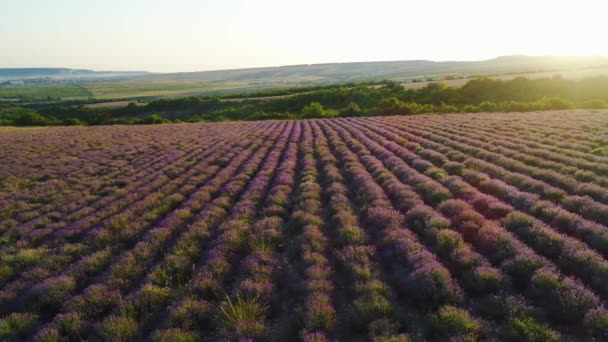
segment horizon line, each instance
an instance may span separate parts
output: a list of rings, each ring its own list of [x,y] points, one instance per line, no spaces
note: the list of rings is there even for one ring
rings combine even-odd
[[[514,54],[512,55],[502,55],[484,59],[450,60],[414,59],[384,60],[353,61],[339,62],[304,63],[296,64],[273,65],[267,66],[255,66],[235,68],[226,68],[186,71],[164,72],[155,71],[126,69],[122,70],[117,69],[111,70],[99,70],[88,68],[54,67],[0,67],[0,70],[7,69],[56,69],[77,70],[90,71],[99,73],[108,72],[135,72],[155,74],[182,74],[193,73],[214,72],[258,69],[273,68],[282,68],[304,66],[333,65],[338,64],[378,63],[405,62],[421,62],[444,63],[456,63],[479,62],[489,61],[501,58],[518,57],[545,58],[579,58],[583,59],[592,58],[608,58],[608,55],[584,55],[580,56],[572,55],[536,55]]]

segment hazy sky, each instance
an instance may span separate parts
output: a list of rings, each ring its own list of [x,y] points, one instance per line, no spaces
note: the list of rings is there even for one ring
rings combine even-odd
[[[186,71],[311,63],[418,59],[445,60],[475,60],[515,54],[544,55],[608,55],[606,11],[608,7],[603,0],[487,0],[483,1],[461,0],[383,0],[361,1],[323,0],[292,1],[286,0],[219,0],[215,1],[187,0],[0,0],[0,67],[64,67],[112,70]]]

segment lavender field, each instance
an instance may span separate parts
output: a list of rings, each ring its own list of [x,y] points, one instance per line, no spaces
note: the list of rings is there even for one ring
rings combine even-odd
[[[513,341],[608,340],[608,111],[564,111],[531,113],[400,116],[322,120],[245,122],[177,125],[14,129],[0,133],[0,341],[139,341],[214,341],[218,340],[291,341],[397,341],[496,340]]]

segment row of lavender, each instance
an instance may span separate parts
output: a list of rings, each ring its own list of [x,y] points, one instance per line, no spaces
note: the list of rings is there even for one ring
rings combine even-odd
[[[5,148],[0,154],[20,166],[0,168],[5,179],[0,195],[3,216],[0,222],[0,339],[54,341],[87,339],[181,341],[214,340],[364,340],[387,341],[428,340],[543,340],[608,338],[608,214],[606,157],[593,151],[607,143],[608,119],[603,112],[398,117],[145,127],[77,128],[8,133],[0,138],[20,141],[15,152]],[[58,167],[70,159],[75,165]]]

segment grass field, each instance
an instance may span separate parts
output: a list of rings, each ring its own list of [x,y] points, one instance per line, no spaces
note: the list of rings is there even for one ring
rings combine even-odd
[[[292,77],[287,81],[281,78],[235,81],[220,81],[200,82],[194,81],[186,76],[164,79],[160,76],[150,76],[143,78],[135,78],[127,80],[100,81],[92,83],[86,83],[80,86],[72,85],[32,86],[0,86],[0,98],[16,98],[20,97],[32,100],[44,99],[48,97],[67,99],[87,99],[91,97],[102,100],[156,97],[164,98],[248,92],[295,87],[299,85],[323,81],[319,79],[312,79],[304,77]],[[498,76],[492,77],[507,80],[522,76],[530,78],[536,78],[551,77],[558,74],[568,79],[575,79],[603,75],[608,75],[608,68],[599,68],[574,71],[527,73]],[[407,88],[421,88],[433,82],[423,82],[411,83],[412,77],[408,77],[403,86]],[[463,79],[447,80],[443,81],[446,85],[460,87],[472,78]],[[425,76],[421,76],[417,79],[425,79]],[[397,77],[397,81],[403,80]]]
[[[48,129],[48,127],[24,127],[4,126],[0,126],[0,133],[4,132],[21,131],[26,131],[34,129]]]
[[[548,78],[559,75],[567,79],[578,79],[597,76],[604,76],[608,75],[608,68],[599,68],[595,69],[590,69],[573,71],[549,72],[527,73],[512,74],[508,75],[492,76],[493,79],[510,80],[520,77],[525,77],[534,79],[537,78]],[[463,79],[443,80],[442,82],[451,87],[461,87],[473,78],[461,78]],[[408,89],[415,89],[422,88],[431,83],[436,83],[435,81],[429,82],[419,82],[413,83],[410,81],[401,84]]]
[[[83,107],[88,108],[120,108],[127,107],[130,103],[134,103],[137,106],[144,106],[147,104],[143,103],[128,101],[113,101],[111,102],[105,102],[95,103],[83,105]]]
[[[84,85],[99,99],[126,98],[148,97],[177,96],[185,96],[184,94],[208,91],[212,89],[212,85],[195,82],[186,82],[180,83],[176,82],[156,83],[151,83],[125,81],[125,82],[98,83]]]
[[[86,87],[84,87],[73,85],[53,85],[49,86],[0,86],[0,98],[23,98],[36,100],[45,99],[48,97],[54,98],[71,99],[84,99],[94,96]]]
[[[221,340],[363,341],[532,340],[544,341],[604,339],[608,334],[608,181],[608,111],[557,111],[526,113],[399,116],[321,120],[244,122],[145,126],[70,127],[39,130],[11,130],[0,133],[0,304],[0,340]]]
[[[126,98],[159,97],[178,97],[208,95],[218,93],[228,93],[249,92],[270,89],[277,89],[284,88],[295,87],[299,84],[295,82],[268,82],[254,83],[245,81],[241,82],[200,82],[182,81],[143,80],[139,81],[129,81],[109,83],[98,83],[85,85],[86,88],[93,93],[96,98],[101,99]]]
[[[296,87],[299,83],[293,82],[268,81],[256,83],[246,81],[238,82],[193,82],[187,81],[181,82],[173,81],[169,82],[158,80],[154,80],[149,83],[133,81],[110,83],[98,83],[85,86],[97,99],[156,97],[177,97],[207,95],[217,93],[221,94],[259,91],[263,90]],[[578,79],[587,77],[608,75],[608,68],[555,72],[526,73],[498,76],[491,76],[497,79],[510,80],[517,77],[540,78],[551,77],[555,75],[560,75],[568,79]],[[464,79],[446,80],[442,81],[448,86],[461,87],[473,78],[465,78]],[[405,88],[412,89],[422,88],[433,82],[417,82],[412,84],[410,80],[402,84]],[[237,102],[242,99],[230,99]],[[289,97],[284,95],[280,97]]]

